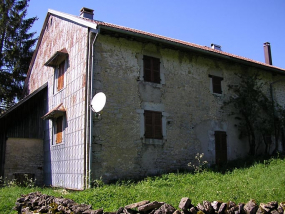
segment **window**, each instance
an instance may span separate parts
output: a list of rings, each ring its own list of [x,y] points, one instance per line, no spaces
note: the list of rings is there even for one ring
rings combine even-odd
[[[65,87],[65,72],[68,67],[68,53],[66,49],[67,48],[64,48],[60,50],[55,52],[48,60],[44,65],[49,67],[53,67],[55,72],[54,79],[54,93],[55,93],[61,90]]]
[[[58,68],[56,68],[56,75],[57,79],[54,81],[56,81],[56,85],[57,91],[59,91],[64,88],[64,78],[65,64],[65,60],[59,64]]]
[[[227,162],[227,137],[226,132],[222,131],[215,131],[215,145],[216,163],[218,165],[220,165],[226,162]]]
[[[160,59],[158,58],[148,56],[144,56],[143,58],[144,76],[144,81],[149,82],[157,83],[159,84],[161,80],[160,75]]]
[[[161,139],[163,138],[162,133],[162,114],[161,112],[151,111],[144,111],[145,123],[145,138],[157,139]]]
[[[63,141],[63,116],[56,118],[55,123],[55,143],[58,144],[62,143]]]
[[[222,94],[222,90],[221,81],[224,79],[221,77],[210,75],[208,76],[213,80],[211,81],[212,87],[212,93],[221,94]]]

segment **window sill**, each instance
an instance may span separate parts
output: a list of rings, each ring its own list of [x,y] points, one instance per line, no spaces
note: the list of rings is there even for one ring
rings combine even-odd
[[[139,82],[141,82],[147,85],[149,85],[155,88],[162,88],[162,85],[164,84],[161,83],[147,82],[143,80],[139,80]]]
[[[213,95],[217,97],[222,97],[223,95],[224,94],[214,93],[212,92]]]
[[[64,145],[64,141],[60,143],[56,143],[52,144],[52,147],[56,147],[59,146]]]
[[[143,144],[156,145],[163,145],[165,140],[166,139],[156,139],[144,138],[143,140]]]
[[[58,91],[54,92],[54,95],[56,95],[61,92],[65,89],[65,87],[63,88]]]

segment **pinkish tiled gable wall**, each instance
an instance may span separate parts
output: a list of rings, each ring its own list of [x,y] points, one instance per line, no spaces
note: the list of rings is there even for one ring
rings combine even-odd
[[[45,172],[44,176],[46,185],[61,186],[68,188],[79,189],[83,189],[84,159],[84,120],[85,98],[86,68],[88,29],[70,22],[64,20],[54,16],[50,16],[47,24],[44,33],[31,73],[28,85],[29,94],[48,81],[48,111],[52,109],[56,106],[62,103],[66,111],[66,127],[64,131],[64,142],[58,145],[52,145],[53,134],[52,129],[53,124],[51,120],[45,122],[46,126],[44,144],[44,148],[45,164],[44,168]],[[54,92],[54,68],[45,66],[44,63],[57,51],[64,48],[67,50],[69,55],[68,62],[68,67],[65,73],[66,80],[64,89],[58,92]]]

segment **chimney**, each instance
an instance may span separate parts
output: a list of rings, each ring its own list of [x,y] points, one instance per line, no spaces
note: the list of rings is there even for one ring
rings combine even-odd
[[[211,47],[211,48],[217,50],[222,51],[221,48],[221,46],[216,44],[213,44],[212,42]]]
[[[270,44],[269,42],[265,42],[263,46],[264,48],[265,62],[267,64],[272,65],[272,61],[271,50]]]
[[[80,17],[91,19],[93,20],[94,10],[84,7],[80,10]]]

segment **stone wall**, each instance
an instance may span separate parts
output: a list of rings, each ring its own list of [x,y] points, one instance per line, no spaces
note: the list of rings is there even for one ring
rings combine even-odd
[[[235,73],[247,73],[260,72],[267,87],[265,93],[269,96],[269,84],[279,77],[272,77],[271,73],[251,67],[199,54],[195,52],[176,50],[146,41],[128,40],[124,38],[105,35],[100,35],[95,45],[94,88],[94,94],[100,91],[104,92],[108,98],[100,120],[93,118],[92,175],[94,179],[102,178],[106,181],[123,178],[130,178],[161,173],[187,167],[187,163],[193,160],[197,152],[204,153],[207,161],[211,164],[215,164],[215,131],[224,131],[227,135],[227,154],[228,160],[244,157],[248,150],[247,139],[239,139],[237,130],[235,126],[236,122],[234,118],[227,115],[232,111],[228,108],[221,110],[222,103],[231,95],[228,90],[228,84],[238,84],[238,79]],[[144,123],[143,114],[144,110],[162,111],[163,120],[163,140],[152,140],[144,138]],[[156,57],[160,59],[161,77],[161,84],[156,84],[143,81],[143,55]],[[212,93],[210,75],[223,77],[221,95]]]
[[[43,181],[43,143],[42,139],[15,138],[8,138],[6,142],[5,160],[4,171],[4,175],[7,180],[17,179],[21,180],[24,176],[24,175],[28,175],[35,180],[37,185],[42,185]]]
[[[190,199],[186,197],[182,198],[177,209],[171,205],[164,202],[152,201],[146,200],[120,207],[116,212],[106,212],[102,209],[92,210],[92,205],[79,204],[70,199],[60,198],[42,194],[37,192],[26,195],[22,195],[16,202],[16,206],[14,208],[19,214],[22,213],[30,214],[35,213],[60,213],[65,214],[69,213],[80,214],[137,214],[141,213],[146,214],[283,214],[285,210],[285,205],[283,201],[279,204],[275,201],[267,203],[261,203],[258,205],[253,199],[246,203],[241,203],[237,204],[231,201],[227,202],[217,201],[210,202],[208,201],[204,201],[196,206],[192,204]]]

